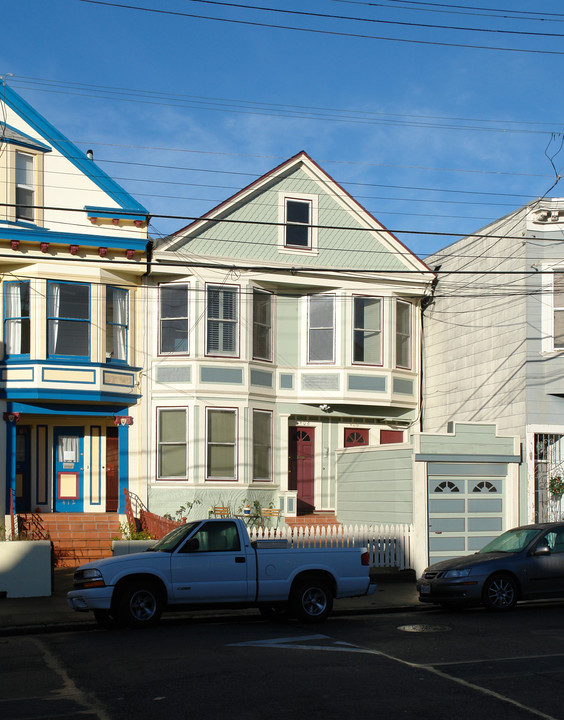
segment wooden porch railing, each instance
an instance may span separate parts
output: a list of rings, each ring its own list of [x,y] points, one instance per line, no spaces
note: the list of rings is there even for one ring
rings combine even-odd
[[[153,539],[160,539],[169,532],[180,525],[181,523],[158,515],[149,511],[137,495],[124,488],[125,504],[125,509],[128,525],[137,530],[142,530],[149,534]]]

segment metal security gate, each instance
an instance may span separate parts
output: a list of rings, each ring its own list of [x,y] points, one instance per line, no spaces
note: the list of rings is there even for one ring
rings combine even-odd
[[[563,435],[552,433],[535,433],[534,440],[535,513],[535,522],[544,522],[562,519],[561,498],[552,496],[549,491],[549,482],[552,477],[559,476],[564,477],[563,456],[562,446],[563,442]]]
[[[429,529],[429,563],[475,552],[504,530],[505,493],[507,481],[507,463],[446,463],[434,462],[428,464],[427,472],[428,476],[429,511],[428,515]]]

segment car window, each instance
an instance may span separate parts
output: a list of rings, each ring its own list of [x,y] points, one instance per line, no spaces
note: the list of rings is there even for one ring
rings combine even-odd
[[[539,541],[536,547],[538,548],[547,545],[552,553],[564,553],[564,528],[557,528],[546,533]]]
[[[204,523],[200,529],[193,535],[193,539],[197,539],[199,548],[193,552],[211,552],[240,551],[240,544],[239,537],[235,523],[229,521],[221,522],[214,522]]]
[[[200,521],[180,525],[161,539],[153,546],[150,549],[150,551],[157,551],[172,552],[198,525]]]
[[[503,552],[507,553],[520,552],[539,534],[539,528],[515,528],[504,533],[493,540],[480,550],[479,553]]]

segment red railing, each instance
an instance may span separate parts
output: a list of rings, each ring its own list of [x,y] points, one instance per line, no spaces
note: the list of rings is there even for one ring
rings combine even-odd
[[[125,504],[125,509],[128,525],[138,531],[141,530],[145,532],[155,539],[160,539],[169,532],[180,525],[181,523],[158,515],[149,511],[138,496],[124,488]]]

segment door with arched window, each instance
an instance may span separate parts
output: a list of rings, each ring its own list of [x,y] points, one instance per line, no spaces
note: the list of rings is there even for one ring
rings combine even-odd
[[[315,466],[314,459],[315,455],[314,428],[308,427],[289,427],[289,490],[297,490],[297,506],[298,514],[307,514],[315,511]]]

